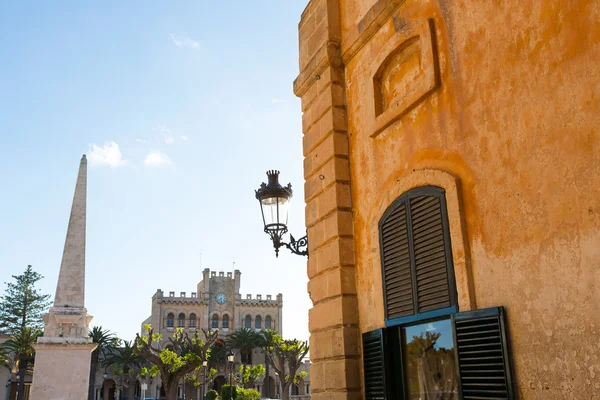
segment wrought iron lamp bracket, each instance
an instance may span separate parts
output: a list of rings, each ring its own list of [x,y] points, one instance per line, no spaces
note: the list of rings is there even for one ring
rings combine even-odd
[[[282,245],[286,247],[294,254],[302,256],[308,256],[308,239],[307,235],[304,236],[297,240],[290,234],[290,242],[288,243],[282,241],[278,235],[273,235],[272,239],[274,247],[275,247],[276,257],[278,257],[279,249]]]

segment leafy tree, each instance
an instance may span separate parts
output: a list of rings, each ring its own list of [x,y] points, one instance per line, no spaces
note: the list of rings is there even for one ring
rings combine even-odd
[[[237,398],[237,386],[228,384],[226,384],[222,386],[221,391],[221,399],[224,400],[236,400]]]
[[[137,352],[131,341],[123,341],[123,346],[112,349],[106,356],[104,363],[105,366],[111,366],[113,370],[113,375],[120,377],[126,392],[125,394],[127,398],[132,399],[134,394],[136,380],[139,373],[140,373],[145,360],[137,354]]]
[[[245,388],[253,388],[257,380],[261,377],[265,375],[265,367],[261,364],[256,365],[252,366],[247,366],[242,364],[239,369],[239,374],[241,378],[241,382]]]
[[[224,341],[220,339],[217,339],[210,349],[210,352],[208,360],[208,365],[213,367],[217,367],[222,364],[226,362],[227,358],[227,347]]]
[[[15,368],[19,373],[21,377],[19,381],[18,400],[23,400],[24,391],[25,375],[32,373],[31,368],[33,365],[35,351],[33,347],[39,337],[42,333],[41,329],[26,327],[14,334],[3,344],[3,348],[7,350],[12,356]]]
[[[289,388],[292,383],[298,384],[300,379],[306,375],[306,372],[296,374],[301,365],[304,358],[309,351],[309,347],[307,343],[296,339],[288,340],[284,340],[278,333],[273,333],[273,344],[267,350],[267,354],[273,367],[279,376],[282,390],[282,396],[283,400],[289,400]],[[286,369],[289,373],[285,374]]]
[[[103,329],[102,326],[95,326],[89,331],[88,335],[94,343],[98,344],[98,345],[91,355],[90,374],[88,396],[88,400],[95,400],[94,387],[94,382],[100,355],[105,356],[107,352],[119,346],[120,341],[115,334],[108,330]]]
[[[259,336],[254,330],[245,328],[238,329],[230,335],[227,341],[227,347],[239,350],[241,357],[242,364],[252,364],[252,352],[255,348],[259,346]]]
[[[17,276],[13,275],[15,282],[11,282],[5,283],[6,287],[4,295],[0,297],[0,329],[7,331],[11,335],[20,333],[25,327],[42,329],[44,325],[42,318],[43,313],[51,306],[50,295],[45,295],[35,288],[35,284],[44,277],[33,270],[31,265],[28,265],[24,273]]]
[[[260,398],[260,394],[257,390],[251,389],[238,388],[237,391],[237,400],[259,400]]]
[[[159,373],[165,389],[166,400],[176,400],[178,383],[187,376],[194,378],[193,373],[197,373],[203,368],[201,363],[208,358],[211,347],[217,339],[218,334],[217,330],[210,332],[203,329],[204,339],[201,339],[197,331],[191,338],[182,328],[176,329],[166,346],[161,346],[162,334],[155,334],[150,325],[145,325],[143,330],[147,333],[141,336],[137,333],[134,346],[138,355],[150,363],[153,367],[141,369],[141,376],[155,376]]]
[[[217,391],[215,390],[211,390],[206,393],[206,399],[209,400],[217,400],[219,399],[219,395]]]

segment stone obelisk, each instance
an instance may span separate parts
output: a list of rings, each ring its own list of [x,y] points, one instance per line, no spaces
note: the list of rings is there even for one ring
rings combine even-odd
[[[86,155],[83,155],[80,164],[72,206],[57,287],[53,305],[44,317],[45,326],[44,336],[39,338],[35,346],[36,354],[31,396],[31,400],[86,400],[88,395],[91,353],[96,347],[88,336],[89,324],[92,318],[84,307],[85,275],[86,215],[87,166]]]

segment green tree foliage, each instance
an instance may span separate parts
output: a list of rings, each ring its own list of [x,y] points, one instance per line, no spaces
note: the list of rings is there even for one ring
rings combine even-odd
[[[197,331],[191,338],[182,328],[176,329],[172,337],[168,338],[168,344],[160,346],[162,339],[162,334],[155,334],[150,325],[145,325],[143,330],[147,333],[141,336],[137,333],[134,346],[138,355],[152,365],[150,368],[142,368],[141,376],[155,376],[159,373],[165,389],[166,400],[176,400],[178,383],[183,379],[194,379],[202,369],[202,362],[208,359],[211,347],[217,339],[218,331],[210,331],[202,330],[205,339],[201,339]]]
[[[94,381],[98,363],[101,356],[104,357],[107,352],[119,346],[120,341],[115,334],[108,330],[103,329],[102,326],[95,326],[89,331],[88,335],[94,343],[98,344],[98,345],[91,355],[90,374],[88,396],[88,400],[95,400],[94,391]]]
[[[257,334],[255,330],[245,328],[238,329],[230,335],[227,341],[227,347],[231,349],[236,349],[240,352],[242,364],[252,364],[252,351],[259,346],[260,340],[259,334]]]
[[[17,400],[22,400],[24,392],[25,375],[34,373],[31,369],[33,365],[35,352],[33,346],[36,342],[38,337],[42,335],[41,329],[26,327],[11,336],[9,340],[5,342],[2,346],[12,357],[14,367],[13,369],[18,371],[21,377],[22,377],[19,382],[19,395]]]
[[[259,400],[260,398],[260,394],[257,390],[251,389],[238,388],[237,391],[237,400]]]
[[[213,367],[217,367],[225,363],[227,359],[227,347],[224,341],[220,339],[217,339],[210,349],[210,354],[208,360],[208,364]]]
[[[12,335],[21,332],[25,328],[43,328],[43,323],[42,316],[47,310],[51,304],[50,295],[45,295],[35,288],[35,284],[44,277],[33,270],[31,265],[28,265],[23,274],[17,276],[13,275],[14,282],[7,282],[4,295],[0,297],[0,330],[3,330]]]
[[[239,369],[239,375],[241,378],[241,382],[245,388],[253,388],[257,380],[261,377],[265,375],[265,367],[261,364],[256,365],[252,366],[241,365]]]
[[[221,391],[221,399],[224,400],[236,400],[237,398],[237,386],[228,384],[226,384],[222,386]]]
[[[266,350],[272,366],[279,375],[280,379],[283,400],[289,400],[289,388],[292,383],[299,383],[300,378],[302,378],[307,374],[304,372],[297,374],[298,370],[302,364],[304,358],[309,351],[309,347],[307,343],[296,339],[286,340],[282,338],[278,333],[272,333],[273,340],[272,344]],[[287,370],[289,374],[284,374]]]
[[[217,400],[219,399],[219,395],[217,391],[215,390],[211,390],[206,393],[206,399],[209,400]]]

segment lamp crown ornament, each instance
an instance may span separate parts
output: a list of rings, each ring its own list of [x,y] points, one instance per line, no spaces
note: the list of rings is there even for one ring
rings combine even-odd
[[[256,198],[260,201],[270,198],[277,197],[289,200],[293,196],[293,192],[291,183],[289,183],[284,188],[279,182],[279,177],[280,171],[276,170],[267,170],[268,184],[261,183],[260,188],[255,191]]]

